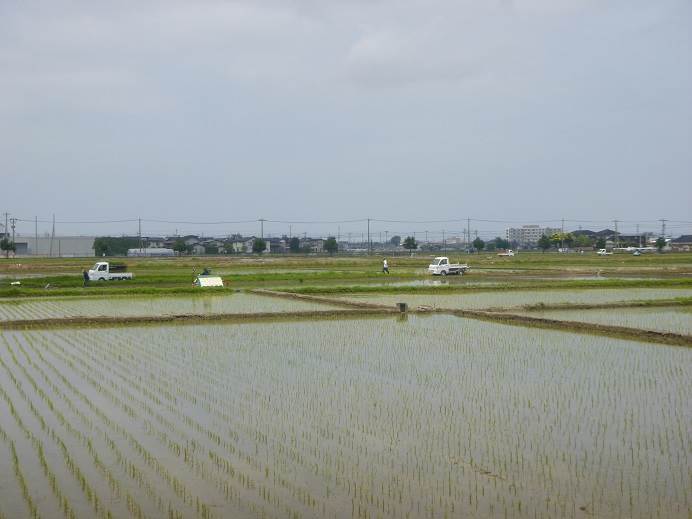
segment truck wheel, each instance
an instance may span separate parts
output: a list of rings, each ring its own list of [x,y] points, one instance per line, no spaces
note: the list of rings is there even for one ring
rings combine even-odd
[[[105,278],[102,277],[97,280],[101,282],[106,280],[105,279]]]
[[[442,271],[441,274],[442,276],[446,276],[447,275],[447,271]]]

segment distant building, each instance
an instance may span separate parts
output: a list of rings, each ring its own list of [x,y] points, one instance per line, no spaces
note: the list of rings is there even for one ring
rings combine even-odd
[[[141,249],[137,248],[133,249],[128,249],[127,256],[136,257],[140,256],[155,257],[162,257],[175,256],[175,252],[172,248],[149,247]]]
[[[561,229],[557,228],[541,227],[538,225],[525,225],[520,228],[510,228],[506,229],[506,239],[511,243],[516,243],[522,246],[531,246],[537,244],[542,235],[550,236],[561,231]]]
[[[95,255],[94,246],[95,237],[91,236],[56,236],[52,238],[48,235],[37,236],[28,234],[15,234],[15,241],[17,248],[16,255],[78,257],[92,257]]]
[[[669,246],[674,250],[687,252],[692,250],[692,235],[683,235],[679,237],[671,240],[670,239]]]

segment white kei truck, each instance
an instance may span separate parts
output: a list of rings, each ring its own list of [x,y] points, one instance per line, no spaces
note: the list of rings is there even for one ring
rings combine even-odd
[[[466,264],[456,264],[450,263],[448,257],[436,257],[428,267],[428,271],[433,275],[440,275],[444,276],[452,274],[461,275],[471,268]]]
[[[134,278],[133,274],[129,272],[125,272],[126,266],[122,264],[111,264],[108,262],[97,262],[92,269],[88,270],[88,276],[90,281],[128,280]]]

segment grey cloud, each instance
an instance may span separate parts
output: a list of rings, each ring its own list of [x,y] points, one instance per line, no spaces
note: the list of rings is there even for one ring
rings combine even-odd
[[[33,192],[33,197],[2,200],[10,212],[32,214],[42,210],[70,213],[138,214],[142,212],[249,216],[259,211],[251,197],[232,193],[261,193],[276,215],[348,217],[376,210],[387,216],[519,214],[528,218],[565,213],[596,218],[631,215],[657,217],[671,211],[692,220],[686,194],[692,190],[692,100],[691,4],[685,0],[576,1],[526,0],[476,2],[470,0],[290,1],[39,2],[4,1],[0,6],[0,156],[4,157],[3,185],[15,192]],[[116,173],[139,186],[124,199],[104,193],[97,204],[80,206],[92,193],[84,179],[95,172]],[[191,180],[215,186],[207,201],[188,198]],[[564,186],[569,197],[553,197],[555,183]],[[650,183],[653,174],[666,182]],[[628,202],[645,199],[643,207]]]

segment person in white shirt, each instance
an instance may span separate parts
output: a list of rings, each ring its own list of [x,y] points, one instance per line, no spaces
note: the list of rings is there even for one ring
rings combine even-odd
[[[386,259],[387,258],[383,259],[383,273],[389,274],[388,263]]]

